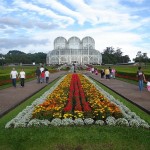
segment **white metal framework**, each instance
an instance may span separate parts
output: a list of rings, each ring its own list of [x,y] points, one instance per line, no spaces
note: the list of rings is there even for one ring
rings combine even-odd
[[[102,57],[101,53],[97,50],[95,50],[95,42],[93,38],[89,37],[90,36],[84,37],[81,41],[79,38],[74,36],[74,37],[69,38],[68,41],[63,37],[57,37],[54,41],[54,50],[50,51],[47,55],[46,62],[48,64],[70,64],[74,63],[83,64],[101,64],[102,62]]]

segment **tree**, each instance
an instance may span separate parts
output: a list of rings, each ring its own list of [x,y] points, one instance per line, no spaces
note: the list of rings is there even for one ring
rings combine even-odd
[[[113,47],[106,47],[106,50],[105,48],[102,54],[103,63],[106,64],[112,64],[123,63],[127,63],[131,60],[130,59],[128,55],[123,56],[123,51],[122,53],[121,48],[117,48],[115,51]]]
[[[111,64],[114,63],[114,60],[111,60],[115,58],[113,56],[114,52],[114,48],[112,47],[106,47],[106,50],[105,48],[102,54],[103,63],[107,64]]]
[[[146,63],[149,62],[149,57],[148,59],[147,53],[143,53],[140,51],[138,51],[136,57],[137,58],[132,59],[136,62],[139,62],[139,65],[141,65],[141,63],[144,63],[146,67]]]
[[[5,59],[5,61],[10,64],[10,63],[14,63],[21,64],[19,63],[28,64],[32,64],[34,62],[37,64],[41,63],[45,64],[43,63],[46,63],[46,55],[48,55],[42,52],[35,53],[33,54],[29,53],[27,54],[18,50],[10,50],[5,56],[6,61]]]
[[[117,49],[114,54],[115,58],[117,63],[125,63],[122,61],[122,57],[123,51],[122,53],[121,48],[117,48]]]
[[[126,56],[122,56],[122,61],[123,63],[127,63],[130,62],[130,59],[128,55],[124,55]]]

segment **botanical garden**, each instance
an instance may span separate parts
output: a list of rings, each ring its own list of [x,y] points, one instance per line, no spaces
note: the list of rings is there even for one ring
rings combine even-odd
[[[57,126],[66,125],[92,125],[90,124],[105,125],[103,124],[112,125],[127,126],[138,127],[149,128],[149,125],[142,119],[133,112],[132,112],[126,107],[122,104],[116,100],[110,95],[106,93],[99,87],[93,82],[85,76],[81,74],[69,74],[62,78],[51,88],[47,91],[39,98],[34,101],[31,106],[27,106],[27,108],[20,113],[6,125],[6,128],[13,127],[23,127],[51,125]]]
[[[103,149],[105,150],[114,149],[118,150],[123,149],[134,149],[147,150],[149,149],[150,125],[150,120],[149,115],[130,103],[120,96],[80,72],[76,73],[72,73],[68,72],[65,76],[60,76],[58,80],[52,82],[39,92],[34,95],[26,101],[0,119],[0,140],[2,144],[0,146],[1,149],[39,149],[45,150],[49,149],[64,150],[84,150],[82,149],[93,150]]]

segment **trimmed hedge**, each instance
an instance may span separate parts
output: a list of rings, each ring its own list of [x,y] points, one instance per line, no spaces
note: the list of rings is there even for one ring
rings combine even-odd
[[[8,74],[4,74],[0,76],[0,86],[5,85],[11,83],[10,75]],[[35,77],[35,74],[33,72],[29,72],[27,73],[26,74],[26,79],[33,78]],[[18,81],[19,81],[18,77],[17,80]]]
[[[117,71],[116,73],[116,77],[124,78],[137,81],[138,80],[136,74],[136,73],[129,72],[125,72]],[[150,75],[146,74],[145,73],[145,78],[148,80],[150,77]]]

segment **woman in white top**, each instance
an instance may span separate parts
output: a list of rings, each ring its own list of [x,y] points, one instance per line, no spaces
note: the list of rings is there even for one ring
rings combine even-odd
[[[21,87],[24,87],[25,75],[25,73],[23,69],[22,69],[19,74],[20,82]]]
[[[49,77],[50,73],[49,73],[48,69],[45,69],[45,73],[46,83],[48,83],[49,79]]]
[[[18,72],[14,69],[16,68],[13,68],[10,74],[10,78],[12,79],[12,84],[15,88],[16,86],[16,79],[18,76]]]

